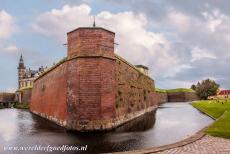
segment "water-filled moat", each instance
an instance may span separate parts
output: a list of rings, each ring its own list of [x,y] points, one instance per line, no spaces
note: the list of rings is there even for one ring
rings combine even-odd
[[[147,148],[164,145],[176,142],[186,138],[192,135],[204,127],[210,124],[213,120],[200,112],[187,103],[165,103],[158,108],[156,112],[149,113],[144,117],[139,118],[135,121],[121,127],[112,132],[102,133],[85,133],[67,132],[63,129],[41,118],[36,116],[25,110],[11,109],[1,109],[0,112],[0,151],[3,151],[3,146],[17,146],[40,145],[62,146],[63,145],[88,145],[87,153],[96,153],[107,152],[122,151]]]

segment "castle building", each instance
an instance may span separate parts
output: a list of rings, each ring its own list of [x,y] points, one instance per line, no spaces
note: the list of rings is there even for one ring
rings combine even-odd
[[[36,70],[31,70],[30,68],[28,69],[25,67],[24,62],[22,55],[21,56],[19,61],[18,70],[18,89],[20,89],[28,87],[32,87],[33,85],[33,83],[36,77],[37,77],[45,71],[45,68],[42,66],[38,68],[40,69]]]
[[[40,75],[48,68],[46,67],[45,69],[42,65],[38,70],[31,70],[30,68],[28,69],[25,67],[24,62],[22,55],[21,56],[19,61],[18,70],[18,90],[16,92],[15,97],[15,101],[21,103],[29,103],[30,105],[32,89],[34,81]]]

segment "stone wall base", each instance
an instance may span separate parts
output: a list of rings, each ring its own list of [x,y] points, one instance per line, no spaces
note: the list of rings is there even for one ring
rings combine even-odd
[[[86,132],[93,131],[107,131],[112,130],[120,126],[133,120],[157,109],[157,106],[152,106],[148,108],[143,110],[132,113],[126,114],[128,115],[118,117],[114,119],[108,120],[103,120],[85,121],[79,121],[71,122],[67,120],[60,120],[54,117],[45,115],[46,114],[39,113],[35,111],[30,111],[34,114],[49,120],[57,124],[58,125],[63,127],[67,129],[67,130],[74,131]]]

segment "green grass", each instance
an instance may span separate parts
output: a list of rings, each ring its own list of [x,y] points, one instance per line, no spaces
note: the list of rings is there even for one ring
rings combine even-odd
[[[169,92],[167,93],[180,92],[194,92],[192,89],[184,88],[168,89],[162,89],[156,88],[156,90],[155,88],[156,92],[164,93]]]
[[[23,109],[29,109],[29,104],[27,103],[16,103],[14,106],[14,108]]]
[[[206,133],[211,135],[214,136],[222,137],[226,138],[230,138],[230,112],[228,109],[217,121],[206,130]]]
[[[191,89],[185,88],[179,88],[175,89],[171,89],[165,90],[170,93],[175,92],[195,92]]]
[[[156,88],[155,91],[161,93],[166,93],[167,91],[163,89]]]
[[[209,100],[205,101],[201,101],[192,103],[193,106],[203,112],[217,120],[205,131],[206,133],[211,135],[214,136],[222,137],[226,138],[230,138],[230,100]]]

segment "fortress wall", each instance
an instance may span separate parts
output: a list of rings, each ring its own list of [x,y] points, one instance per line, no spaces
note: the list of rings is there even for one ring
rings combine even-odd
[[[111,126],[106,126],[109,120],[111,122],[115,115],[115,110],[114,106],[115,98],[115,84],[113,76],[114,72],[114,60],[98,57],[86,57],[82,58],[79,58],[68,61],[68,66],[67,99],[68,111],[69,117],[68,125],[69,129],[81,130],[96,129],[101,129],[100,127],[104,128],[111,127],[112,123],[108,124]]]
[[[194,101],[199,100],[199,98],[196,94],[195,92],[188,92],[186,93],[185,94],[185,99],[188,101]]]
[[[116,116],[118,117],[122,116],[126,116],[129,114],[144,110],[152,106],[156,106],[157,104],[157,99],[155,91],[154,81],[152,79],[145,75],[140,72],[135,68],[123,59],[117,56],[116,57],[116,76],[115,74],[116,82]]]
[[[199,98],[197,97],[195,92],[171,92],[173,93],[168,93],[168,101],[171,102],[185,102],[199,100]]]
[[[159,103],[163,103],[168,102],[168,94],[165,92],[158,92],[156,93],[157,97]]]
[[[87,130],[110,129],[112,126],[112,121],[115,116],[115,80],[114,75],[115,71],[114,46],[114,41],[115,33],[98,27],[82,27],[67,33],[68,45],[68,68],[67,105],[68,105],[69,121],[68,123],[69,129],[82,130],[82,131]]]
[[[101,130],[112,129],[118,126],[142,115],[155,109],[158,101],[154,88],[154,81],[140,72],[133,66],[129,64],[125,61],[117,57],[115,59],[99,57],[88,57],[77,57],[67,60],[35,81],[32,96],[31,111],[34,113],[51,120],[62,126],[66,127],[67,129],[84,131],[93,130]]]
[[[116,115],[115,110],[115,104],[116,94],[115,87],[116,89],[115,72],[115,59],[102,59],[100,60],[101,78],[101,118],[107,120],[115,118]]]
[[[67,67],[66,63],[62,63],[62,64],[52,70],[35,81],[34,84],[32,92],[32,96],[30,108],[31,112],[32,112],[46,118],[51,120],[59,124],[60,125],[64,126],[66,125],[67,115],[66,96],[67,92],[66,84],[67,86]]]
[[[171,92],[173,93],[168,93],[168,101],[171,102],[185,102],[185,93],[183,92]]]
[[[157,104],[157,98],[154,87],[154,81],[150,78],[139,71],[125,60],[114,54],[114,40],[115,34],[105,29],[95,27],[97,28],[80,28],[68,33],[68,56],[64,61],[45,73],[36,80],[34,84],[32,95],[31,111],[71,130],[88,131],[103,130],[107,130],[115,128],[120,125],[140,116],[155,109]]]

